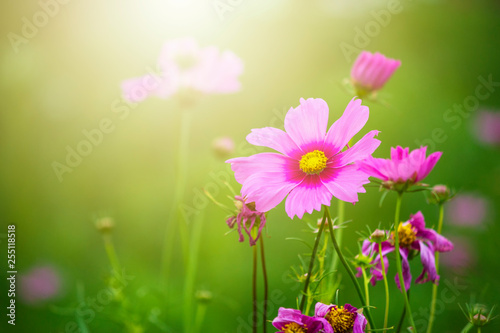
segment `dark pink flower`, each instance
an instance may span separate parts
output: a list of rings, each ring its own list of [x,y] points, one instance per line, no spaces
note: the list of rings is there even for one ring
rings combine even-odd
[[[279,333],[318,333],[322,332],[327,333],[333,333],[332,329],[326,320],[322,318],[312,317],[307,316],[302,314],[300,310],[290,309],[284,308],[279,308],[278,316],[272,322],[273,326],[280,330]]]
[[[158,60],[159,73],[150,73],[141,77],[125,80],[122,84],[122,88],[125,99],[132,102],[139,102],[151,96],[156,96],[165,99],[184,90],[193,91],[204,94],[220,94],[233,93],[239,91],[241,87],[238,77],[243,73],[243,63],[232,51],[221,51],[215,46],[201,48],[193,38],[181,38],[166,42]]]
[[[244,241],[244,235],[242,229],[246,232],[249,238],[250,246],[254,246],[261,235],[263,227],[265,226],[266,220],[265,214],[261,212],[255,210],[255,205],[252,203],[248,203],[244,198],[240,196],[235,196],[235,204],[237,211],[235,215],[229,217],[226,221],[227,225],[232,229],[236,223],[237,225],[237,230],[239,234],[239,241],[242,242]],[[252,230],[254,227],[258,228],[256,237],[252,237]]]
[[[393,184],[406,184],[411,185],[419,182],[427,176],[440,158],[442,154],[441,152],[435,152],[426,157],[426,146],[414,150],[410,153],[409,148],[403,148],[399,146],[395,148],[391,148],[391,159],[374,158],[370,156],[364,160],[358,163],[361,170],[373,177],[378,178],[385,182],[389,182]]]
[[[379,53],[372,54],[372,53],[366,51],[362,51],[356,60],[351,70],[351,80],[359,96],[361,97],[365,95],[381,89],[401,64],[399,60],[390,59]]]
[[[328,305],[318,302],[315,307],[315,316],[321,318],[325,318],[328,323],[332,328],[331,332],[340,333],[364,333],[367,325],[367,320],[358,309],[349,304],[345,304],[344,306]]]
[[[476,117],[476,134],[479,140],[487,144],[494,145],[500,145],[500,112],[484,111],[480,111]]]
[[[414,215],[411,215],[408,221],[399,225],[398,230],[400,253],[402,260],[402,271],[406,290],[410,289],[412,278],[408,260],[412,258],[415,254],[420,254],[421,261],[423,266],[422,272],[415,281],[417,283],[423,283],[430,281],[437,284],[439,277],[436,271],[435,258],[435,252],[447,252],[453,250],[453,244],[443,236],[439,234],[434,230],[425,228],[425,219],[420,211]],[[374,284],[379,280],[383,280],[379,254],[378,253],[378,244],[365,240],[362,247],[362,251],[365,256],[374,257],[371,270],[372,278],[371,282]],[[386,241],[382,242],[382,253],[387,274],[389,262],[386,257],[387,254],[395,250],[393,235],[391,235],[391,239]],[[400,282],[397,274],[395,278],[397,286],[400,288]],[[362,275],[358,267],[358,277]]]
[[[22,299],[27,303],[33,304],[52,299],[58,296],[61,290],[61,279],[57,271],[48,266],[43,266],[34,268],[20,276],[20,281],[19,292]]]
[[[305,212],[311,213],[315,210],[320,210],[322,205],[329,205],[333,196],[339,199],[353,203],[358,201],[358,193],[365,193],[363,185],[368,183],[368,176],[357,167],[354,163],[370,156],[380,143],[375,137],[379,131],[371,131],[355,144],[342,151],[354,135],[359,132],[368,120],[369,112],[368,107],[361,105],[361,99],[352,99],[344,113],[327,131],[329,108],[323,99],[301,99],[299,107],[290,109],[285,118],[285,131],[270,127],[255,129],[247,137],[248,142],[255,145],[269,147],[281,153],[262,153],[247,157],[234,158],[227,161],[231,166],[237,181],[243,185],[241,191],[248,202],[255,202],[257,211],[266,212],[275,207],[286,197],[285,209],[291,219],[296,215],[301,219]]]
[[[456,225],[474,227],[481,226],[484,222],[488,213],[489,203],[485,198],[475,194],[460,194],[462,195],[457,195],[447,204],[447,214],[450,222]]]

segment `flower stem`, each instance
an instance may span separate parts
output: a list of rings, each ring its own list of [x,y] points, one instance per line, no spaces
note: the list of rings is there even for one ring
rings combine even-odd
[[[362,267],[362,272],[364,284],[365,292],[366,301],[366,305],[369,307],[370,302],[369,297],[369,290],[368,286],[369,282],[368,278],[366,274],[366,270],[363,268]]]
[[[384,326],[384,333],[386,332],[385,328],[386,329],[388,325],[389,305],[389,288],[386,275],[385,264],[382,253],[382,248],[381,243],[378,243],[379,254],[381,259],[381,263],[382,273],[384,283],[385,291],[386,305],[385,305]]]
[[[372,331],[373,330],[377,330],[373,323],[370,309],[367,305],[361,289],[357,280],[352,270],[345,259],[337,242],[335,236],[332,223],[331,217],[327,206],[324,206],[325,213],[328,223],[329,229],[333,244],[340,261],[348,273],[354,285],[360,299],[361,303],[363,307],[366,311],[366,317]]]
[[[163,246],[161,265],[161,278],[164,285],[167,283],[170,273],[170,268],[176,234],[175,230],[177,225],[179,226],[181,240],[184,258],[184,260],[187,264],[188,246],[188,238],[187,227],[183,221],[179,218],[180,214],[180,205],[183,198],[186,182],[186,172],[188,145],[191,114],[185,110],[182,110],[180,128],[179,147],[177,159],[177,175],[175,185],[173,191],[173,200],[168,214]]]
[[[258,247],[254,246],[252,247],[253,251],[253,264],[252,285],[252,304],[253,308],[252,319],[252,331],[253,333],[257,333],[257,319],[258,321],[257,314],[257,248]]]
[[[263,333],[266,333],[267,329],[267,318],[268,296],[268,281],[265,258],[264,243],[264,242],[262,234],[260,238],[261,250],[261,258],[262,268],[264,283],[264,298],[263,319]]]
[[[300,311],[303,311],[306,299],[308,298],[308,289],[313,268],[317,250],[326,220],[326,209],[321,224],[321,225],[317,234],[310,261],[308,271],[305,282],[304,286],[303,293],[299,307]]]
[[[407,311],[406,311],[409,317],[410,323],[413,329],[413,332],[417,332],[413,318],[409,301],[403,277],[401,260],[399,242],[399,236],[398,229],[400,217],[400,211],[402,199],[402,193],[398,193],[396,205],[395,219],[394,226],[394,240],[396,256],[396,263],[400,286],[401,291],[404,297],[405,307]]]
[[[435,317],[436,302],[438,289],[438,284],[433,284],[432,294],[431,307],[428,327],[427,328],[427,333],[431,333]],[[438,234],[441,234],[444,214],[444,206],[441,202],[441,204],[439,204],[439,210],[438,231],[437,229]],[[439,272],[439,252],[435,251],[435,258],[436,274],[440,273]]]
[[[104,243],[106,252],[111,265],[113,270],[114,275],[118,276],[122,273],[121,270],[117,255],[112,241],[111,235],[105,234],[107,235],[103,235]]]
[[[200,302],[197,307],[197,309],[194,322],[194,328],[193,332],[195,333],[199,333],[201,329],[201,327],[205,317],[207,306],[205,303],[201,302]]]
[[[478,326],[477,331],[479,333],[481,333],[481,327]]]
[[[470,323],[466,323],[468,324],[462,329],[461,333],[468,333],[474,326],[474,325]]]

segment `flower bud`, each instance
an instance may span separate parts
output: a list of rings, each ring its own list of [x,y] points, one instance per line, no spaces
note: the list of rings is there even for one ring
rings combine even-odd
[[[114,227],[114,220],[110,217],[105,217],[98,219],[95,223],[97,230],[103,234],[107,234],[111,232]]]
[[[195,295],[195,298],[201,303],[208,303],[212,300],[213,296],[211,292],[207,290],[198,290]]]
[[[449,189],[446,185],[435,185],[432,189],[431,193],[428,199],[428,202],[432,204],[442,204],[446,202],[451,199],[452,195]]]
[[[382,230],[378,229],[377,229],[370,235],[370,239],[372,242],[379,243],[380,243],[386,240],[387,238],[386,232]]]
[[[215,139],[214,139],[212,143],[212,148],[214,152],[217,156],[221,158],[225,158],[233,154],[235,150],[235,145],[233,140],[229,137],[220,137]]]

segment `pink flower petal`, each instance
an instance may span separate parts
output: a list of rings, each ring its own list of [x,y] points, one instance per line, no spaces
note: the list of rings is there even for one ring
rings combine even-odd
[[[264,128],[256,129],[252,129],[250,134],[247,137],[247,141],[253,145],[269,147],[281,153],[293,158],[298,159],[304,154],[301,150],[290,137],[287,133],[279,129],[270,127],[266,127]]]
[[[294,109],[292,107],[286,115],[284,124],[286,132],[303,151],[311,151],[315,149],[321,149],[324,141],[328,122],[328,117],[329,111],[328,106],[324,100],[310,98],[306,100],[302,99],[300,101],[300,105]]]
[[[375,130],[368,133],[360,140],[356,144],[345,151],[339,154],[334,157],[334,161],[335,167],[341,167],[351,163],[366,159],[368,157],[378,148],[381,142],[380,140],[374,138],[374,136],[378,135],[379,131]]]
[[[364,193],[365,191],[362,185],[369,184],[368,175],[361,171],[359,169],[356,165],[348,165],[341,168],[326,168],[320,175],[321,180],[328,190],[337,198],[344,201],[354,203],[358,201],[358,193]]]
[[[325,142],[323,150],[328,158],[336,154],[344,148],[352,137],[359,132],[366,123],[369,116],[369,108],[361,105],[361,100],[353,98],[346,108],[343,114],[330,128],[326,136]]]
[[[305,212],[311,214],[314,210],[321,211],[322,205],[330,206],[332,195],[328,189],[323,184],[318,175],[307,175],[302,182],[291,191],[286,200],[285,209],[289,217],[293,219],[296,214],[300,220],[302,217]]]

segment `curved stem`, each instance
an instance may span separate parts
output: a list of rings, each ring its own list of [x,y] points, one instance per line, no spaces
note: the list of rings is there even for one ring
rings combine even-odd
[[[303,311],[306,299],[308,298],[308,289],[313,268],[317,250],[322,233],[326,222],[326,209],[325,211],[321,225],[317,234],[310,261],[305,283],[304,286],[303,293],[299,307],[300,311]]]
[[[257,247],[253,246],[253,264],[252,285],[252,304],[253,308],[252,321],[252,329],[253,333],[257,333]]]
[[[267,318],[268,296],[268,280],[266,266],[265,257],[263,236],[261,235],[260,239],[261,249],[261,258],[262,268],[264,283],[264,298],[263,319],[263,333],[266,333],[267,329]]]
[[[327,206],[324,206],[325,214],[327,218],[330,233],[334,247],[341,262],[344,267],[348,273],[354,285],[360,299],[362,305],[366,312],[365,312],[367,320],[370,326],[371,330],[377,330],[373,323],[370,309],[367,305],[361,289],[357,280],[351,268],[345,259],[337,242],[335,236],[333,228],[332,222],[329,211]]]
[[[428,327],[427,328],[427,333],[431,333],[435,317],[436,302],[438,289],[438,284],[433,284],[432,294],[431,307]],[[439,213],[438,228],[437,230],[438,234],[441,234],[444,214],[444,206],[441,202],[441,204],[439,204]],[[435,251],[435,260],[436,274],[440,273],[439,272],[439,252]]]
[[[386,332],[386,329],[388,325],[389,305],[389,288],[386,274],[385,265],[385,264],[382,253],[382,248],[381,243],[378,243],[378,246],[381,263],[382,273],[384,283],[385,291],[385,295],[386,301],[384,319],[384,333]]]
[[[416,329],[412,314],[410,305],[408,297],[406,290],[405,283],[403,278],[402,267],[400,252],[399,239],[399,234],[398,229],[400,217],[400,211],[402,199],[402,193],[398,193],[396,205],[396,209],[394,225],[394,241],[396,256],[396,263],[400,286],[401,291],[404,297],[405,305],[413,331],[413,332],[417,333]]]

